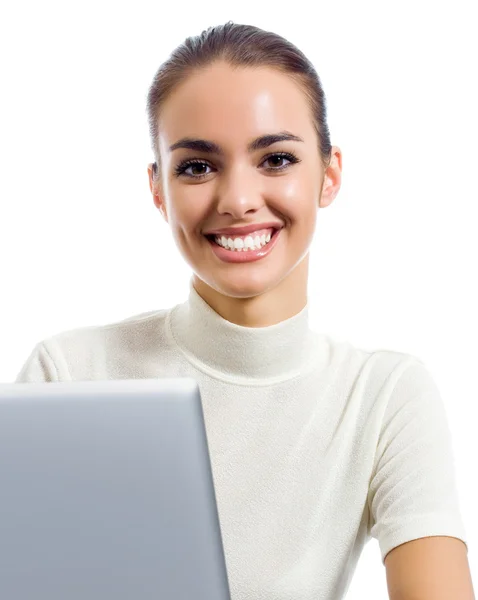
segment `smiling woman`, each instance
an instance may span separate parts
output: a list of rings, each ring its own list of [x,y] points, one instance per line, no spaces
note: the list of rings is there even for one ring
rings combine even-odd
[[[157,149],[157,170],[149,167],[150,183],[156,205],[169,224],[180,251],[193,271],[193,286],[219,314],[228,320],[246,326],[266,326],[281,322],[302,310],[306,303],[308,252],[314,234],[318,207],[330,204],[340,188],[340,149],[330,147],[326,156],[321,155],[321,145],[310,104],[298,79],[285,75],[276,67],[260,64],[234,69],[223,54],[206,64],[187,65],[188,76],[178,81],[176,64],[174,88],[168,89],[167,71],[157,78],[150,96],[150,110],[156,123],[154,145]],[[270,223],[274,223],[280,234],[273,235],[262,251],[247,250],[256,237],[240,238],[243,228],[249,226],[263,244],[262,232]],[[203,237],[212,231],[224,232],[227,228],[230,236],[221,241],[222,249]]]
[[[232,600],[339,600],[345,596],[364,546],[372,537],[378,541],[392,600],[444,599],[469,600],[473,597],[467,558],[466,534],[457,497],[452,444],[444,404],[430,372],[417,356],[389,350],[366,350],[315,331],[309,326],[308,284],[310,251],[319,210],[332,204],[341,186],[342,153],[330,143],[324,93],[315,68],[299,49],[279,35],[251,26],[228,22],[187,39],[158,70],[150,87],[147,106],[154,159],[147,169],[154,204],[169,225],[175,244],[192,271],[188,298],[181,304],[100,327],[69,331],[38,343],[16,381],[46,381],[189,376],[199,383]]]

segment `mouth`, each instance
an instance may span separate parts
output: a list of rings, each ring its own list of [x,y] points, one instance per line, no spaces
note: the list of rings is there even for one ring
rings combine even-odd
[[[215,234],[203,234],[206,238],[215,256],[219,261],[227,263],[240,263],[240,264],[258,261],[263,259],[271,254],[279,239],[283,227],[279,228],[271,227],[266,237],[264,235],[258,236],[261,241],[261,245],[252,247],[248,246],[241,248],[234,249],[225,247],[217,243]],[[250,237],[254,237],[254,232],[252,232]]]
[[[222,247],[220,244],[217,244],[216,239],[218,237],[227,237],[225,238],[232,237],[232,236],[224,234],[220,235],[214,234],[203,234],[206,239],[214,245]],[[276,236],[279,231],[281,231],[282,227],[277,228],[273,226],[273,231],[271,235],[271,240]],[[253,233],[250,233],[251,237],[255,237]],[[248,237],[245,235],[243,236],[239,236],[243,238]]]

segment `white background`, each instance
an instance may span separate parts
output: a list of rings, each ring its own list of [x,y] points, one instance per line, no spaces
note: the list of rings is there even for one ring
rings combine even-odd
[[[147,164],[153,160],[146,119],[146,94],[158,66],[184,38],[227,20],[255,25],[283,35],[305,52],[315,65],[326,93],[331,142],[343,152],[342,188],[330,207],[319,211],[318,226],[312,250],[309,295],[312,327],[366,349],[387,348],[420,356],[435,376],[447,409],[454,442],[458,488],[469,544],[469,561],[473,575],[477,566],[476,504],[477,408],[477,216],[477,23],[474,2],[342,2],[298,0],[291,2],[137,2],[11,2],[0,13],[1,100],[0,123],[0,255],[1,259],[0,322],[0,382],[13,382],[37,341],[71,328],[114,322],[141,312],[168,307],[185,299],[190,275],[149,192]],[[364,550],[346,599],[386,599],[385,571],[375,539]]]

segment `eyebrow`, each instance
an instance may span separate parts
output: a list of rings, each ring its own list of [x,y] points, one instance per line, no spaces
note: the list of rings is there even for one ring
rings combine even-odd
[[[223,149],[217,144],[208,140],[185,137],[168,147],[171,152],[179,148],[184,148],[206,153],[212,153],[220,155],[224,155]],[[248,144],[248,152],[252,152],[259,149],[263,149],[277,142],[284,141],[290,141],[305,142],[302,138],[287,131],[282,131],[278,133],[262,135]]]

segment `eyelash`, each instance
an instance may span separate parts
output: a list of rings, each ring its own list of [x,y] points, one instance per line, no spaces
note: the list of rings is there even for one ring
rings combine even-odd
[[[262,162],[265,162],[273,157],[278,157],[285,158],[290,161],[290,163],[277,168],[269,168],[265,170],[274,172],[275,171],[281,171],[287,168],[291,164],[299,163],[301,161],[293,153],[285,152],[278,152],[267,155]],[[189,166],[198,164],[201,165],[211,166],[207,161],[196,159],[189,159],[184,161],[175,167],[174,172],[177,177],[185,173],[186,170]],[[199,175],[192,175],[186,174],[186,177],[194,179],[201,179],[210,173],[204,173]]]

